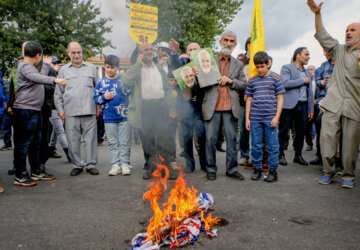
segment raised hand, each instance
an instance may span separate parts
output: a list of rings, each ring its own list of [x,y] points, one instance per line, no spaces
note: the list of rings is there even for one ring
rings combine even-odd
[[[167,63],[168,57],[166,56],[164,56],[160,58],[159,63],[160,65],[164,65],[165,63],[166,61]]]
[[[51,63],[52,59],[52,58],[46,55],[43,55],[43,62],[49,64]]]
[[[179,48],[179,44],[175,39],[171,39],[169,42],[169,47],[173,53],[176,53],[177,52]]]
[[[308,0],[307,3],[311,11],[316,14],[319,13],[320,13],[321,9],[322,6],[324,2],[320,2],[319,4],[316,4],[314,0]]]

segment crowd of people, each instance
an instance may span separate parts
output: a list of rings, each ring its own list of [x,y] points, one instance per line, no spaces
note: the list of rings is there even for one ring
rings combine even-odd
[[[107,55],[104,62],[105,76],[100,80],[96,68],[82,59],[82,46],[77,42],[70,42],[66,50],[71,62],[63,65],[57,57],[43,57],[42,46],[34,41],[26,41],[22,47],[22,54],[15,69],[11,70],[10,80],[0,86],[0,114],[4,136],[4,145],[0,150],[11,150],[14,143],[13,165],[8,174],[14,175],[14,184],[20,186],[35,186],[37,182],[54,180],[55,176],[47,172],[45,165],[49,157],[58,158],[55,147],[58,140],[72,166],[71,176],[77,176],[85,170],[92,175],[98,175],[97,163],[98,159],[98,130],[104,127],[110,153],[109,176],[130,175],[133,167],[130,160],[132,137],[140,138],[145,159],[143,179],[149,179],[159,163],[168,165],[170,179],[176,179],[179,169],[176,159],[176,133],[185,159],[184,172],[191,173],[195,170],[194,143],[199,156],[200,169],[205,172],[208,180],[216,180],[218,169],[222,164],[216,161],[216,151],[224,151],[226,155],[225,172],[228,177],[238,180],[245,180],[239,169],[239,165],[252,170],[251,180],[260,180],[263,172],[267,172],[266,182],[278,181],[278,164],[287,165],[285,153],[292,135],[295,154],[293,162],[302,165],[323,165],[323,175],[319,181],[320,184],[329,184],[340,174],[343,180],[341,186],[347,188],[354,188],[354,172],[357,160],[360,140],[360,23],[351,23],[346,30],[345,45],[341,45],[326,32],[321,19],[321,3],[317,4],[312,0],[308,0],[309,9],[315,14],[315,37],[323,48],[326,60],[317,69],[314,65],[307,66],[311,52],[305,47],[299,47],[294,51],[290,64],[283,65],[279,75],[270,70],[274,60],[264,51],[257,52],[253,59],[257,74],[250,77],[249,73],[250,37],[245,43],[245,52],[236,58],[231,55],[238,41],[235,32],[227,30],[222,33],[219,41],[220,51],[215,57],[220,74],[216,84],[206,85],[207,74],[212,74],[209,54],[199,54],[199,61],[208,67],[208,71],[194,66],[185,67],[180,73],[186,84],[185,89],[180,89],[172,71],[192,62],[190,52],[201,48],[195,41],[189,44],[184,54],[179,53],[179,43],[175,40],[159,43],[156,49],[149,43],[138,44],[131,57],[132,66],[126,71],[120,69],[119,56]],[[309,152],[316,133],[316,158],[308,162],[302,156],[305,141]],[[222,149],[222,141],[226,141],[226,150]],[[26,166],[27,155],[30,166],[29,172]],[[11,125],[14,131],[12,144]]]

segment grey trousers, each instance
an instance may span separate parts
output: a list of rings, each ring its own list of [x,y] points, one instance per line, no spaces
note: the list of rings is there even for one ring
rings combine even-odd
[[[221,124],[223,124],[226,142],[226,173],[231,174],[238,170],[237,153],[236,146],[237,128],[237,124],[238,120],[233,116],[232,111],[215,111],[214,114],[210,120],[205,121],[206,137],[206,156],[207,168],[208,172],[217,172],[216,157],[216,144],[218,137],[219,131],[221,128]]]
[[[53,127],[53,128],[49,144],[50,147],[55,147],[56,145],[57,140],[58,140],[62,148],[68,148],[68,145],[64,129],[64,123],[62,119],[58,116],[57,111],[58,110],[52,110],[52,115],[49,119]]]
[[[70,116],[66,117],[65,124],[65,130],[67,138],[69,149],[69,154],[75,169],[76,168],[83,168],[85,167],[89,169],[94,167],[97,163],[98,158],[97,145],[97,130],[96,115],[87,115],[85,116]],[[84,161],[82,160],[81,153],[81,142],[83,143],[84,149]]]
[[[322,160],[323,160],[323,166],[326,175],[330,175],[335,172],[335,156],[340,137],[340,131],[342,130],[343,135],[342,142],[342,162],[344,167],[343,178],[345,180],[354,180],[354,172],[358,156],[358,152],[360,141],[360,122],[350,119],[342,115],[341,112],[333,113],[329,111],[325,111],[322,118],[322,124],[320,140]]]

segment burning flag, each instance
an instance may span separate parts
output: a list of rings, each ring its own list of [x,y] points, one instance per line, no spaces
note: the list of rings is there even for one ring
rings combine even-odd
[[[188,188],[182,172],[180,174],[174,185],[170,191],[166,202],[161,205],[159,200],[167,190],[167,180],[169,177],[169,170],[164,164],[157,164],[157,168],[153,173],[154,180],[149,184],[150,190],[144,193],[143,197],[144,201],[149,200],[154,213],[147,228],[147,232],[142,234],[137,234],[132,241],[132,247],[137,250],[150,249],[159,249],[164,245],[170,245],[170,248],[177,246],[182,246],[196,241],[200,231],[205,231],[209,237],[217,237],[216,229],[210,228],[214,225],[220,222],[220,219],[214,218],[210,214],[205,218],[208,209],[213,203],[213,198],[210,194],[202,193],[197,197],[197,190],[192,186]]]

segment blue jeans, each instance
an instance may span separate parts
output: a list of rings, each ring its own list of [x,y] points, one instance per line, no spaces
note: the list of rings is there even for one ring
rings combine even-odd
[[[266,148],[269,154],[268,164],[270,169],[275,170],[278,168],[279,158],[278,160],[279,154],[278,131],[278,127],[272,128],[270,122],[261,122],[257,123],[251,123],[251,145],[252,149],[251,152],[251,156],[253,161],[253,165],[255,169],[262,169],[263,151],[262,147],[264,134],[266,139]]]
[[[237,136],[237,144],[239,144],[240,152],[240,158],[244,158],[249,159],[249,155],[250,151],[249,146],[249,132],[245,127],[245,108],[244,106],[240,106],[240,113],[238,121],[238,124],[239,132]]]
[[[186,168],[189,170],[195,170],[195,161],[193,151],[193,144],[194,132],[198,141],[200,149],[199,153],[199,157],[200,165],[202,169],[206,170],[206,161],[205,148],[206,142],[204,120],[203,122],[201,111],[201,107],[198,107],[196,103],[192,102],[188,102],[183,106],[187,107],[187,111],[182,120],[183,133],[184,141],[184,157],[186,161]]]
[[[3,136],[4,144],[5,147],[9,147],[12,146],[11,138],[12,134],[11,128],[13,125],[13,116],[8,114],[9,113],[5,113],[3,117],[3,119],[1,123],[1,128],[3,132]]]
[[[26,156],[29,155],[29,161],[31,168],[31,172],[36,172],[40,167],[40,150],[41,132],[42,118],[41,111],[30,110],[24,109],[14,109],[14,166],[17,174],[21,173],[26,172]]]
[[[108,140],[109,152],[110,150],[111,164],[114,165],[118,165],[120,166],[125,165],[129,165],[130,163],[131,138],[132,136],[131,129],[127,122],[109,123],[105,123],[105,129]]]

